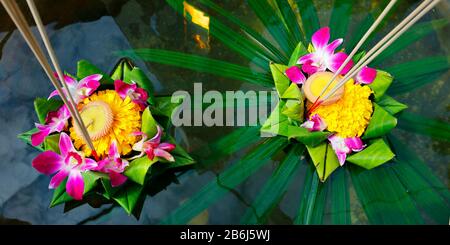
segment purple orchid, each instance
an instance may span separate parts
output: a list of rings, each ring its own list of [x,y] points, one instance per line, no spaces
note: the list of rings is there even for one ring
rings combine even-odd
[[[67,107],[64,105],[57,110],[58,111],[49,112],[46,117],[45,124],[40,124],[36,123],[35,125],[38,130],[39,131],[31,135],[31,142],[33,146],[38,146],[44,142],[45,138],[52,133],[57,132],[61,132],[66,127],[68,119],[71,117]]]
[[[135,151],[141,152],[139,155],[132,158],[133,159],[139,158],[146,154],[149,159],[153,160],[155,156],[163,158],[170,162],[174,162],[175,160],[173,156],[169,152],[175,149],[176,145],[169,143],[161,143],[162,129],[158,124],[157,128],[157,132],[154,137],[147,141],[148,136],[145,133],[141,132],[136,133],[136,135],[142,135],[142,139],[140,141],[133,145],[132,149]]]
[[[83,154],[79,152],[75,149],[69,136],[63,132],[60,136],[59,146],[61,154],[58,154],[52,151],[46,151],[38,155],[32,162],[32,166],[39,172],[48,175],[55,173],[50,182],[49,187],[51,189],[57,188],[68,175],[68,179],[66,185],[66,190],[67,194],[76,200],[82,200],[84,189],[84,181],[81,173],[87,171],[95,169],[97,166],[97,162],[89,158],[85,158]]]
[[[312,37],[312,44],[314,48],[314,52],[303,56],[299,59],[297,63],[302,65],[302,70],[309,75],[313,74],[317,72],[329,70],[335,73],[348,56],[343,52],[334,53],[337,47],[341,45],[344,39],[337,39],[329,44],[328,43],[330,39],[330,27],[324,27],[315,32]],[[340,74],[346,74],[350,70],[354,63],[351,60],[345,67]]]
[[[365,146],[362,141],[359,137],[344,138],[334,135],[333,135],[328,138],[329,142],[330,140],[331,145],[337,156],[339,161],[340,165],[343,166],[346,160],[347,154],[351,153],[352,151],[354,152],[358,152],[364,149]]]
[[[86,98],[96,91],[99,86],[100,86],[100,82],[98,82],[102,79],[102,75],[98,74],[94,74],[86,77],[82,79],[82,80],[78,82],[73,78],[69,76],[65,75],[64,74],[64,78],[68,86],[69,91],[71,95],[72,95],[75,102],[76,103],[78,103],[85,98]],[[58,91],[54,90],[50,95],[49,98],[51,98],[57,95],[58,95]],[[57,75],[54,76],[58,77]]]
[[[317,114],[314,114],[310,119],[301,124],[301,127],[308,129],[310,131],[321,131],[325,130],[327,126],[323,119]]]
[[[94,170],[109,174],[112,187],[116,187],[122,185],[128,178],[122,174],[127,166],[130,165],[128,161],[120,158],[120,154],[118,150],[117,144],[115,141],[110,145],[108,157],[98,162],[98,167]]]
[[[298,84],[302,84],[306,81],[306,77],[305,76],[302,72],[300,68],[297,66],[293,66],[286,69],[285,73],[286,75],[293,83]]]
[[[377,75],[377,70],[373,68],[370,68],[366,66],[367,67],[362,68],[355,78],[355,83],[360,84],[371,84],[375,79]]]
[[[122,99],[124,99],[128,96],[134,103],[138,104],[141,108],[141,109],[145,109],[147,105],[148,94],[147,93],[144,89],[140,88],[138,88],[136,83],[134,82],[133,81],[130,85],[120,80],[117,80],[114,82],[115,90],[119,95]]]

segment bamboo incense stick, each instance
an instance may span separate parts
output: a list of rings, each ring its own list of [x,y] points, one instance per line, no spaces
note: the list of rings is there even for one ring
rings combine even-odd
[[[37,27],[52,63],[64,88],[66,89],[69,100],[74,109],[76,118],[79,123],[79,127],[83,133],[85,138],[89,134],[79,113],[76,107],[76,104],[65,80],[64,75],[61,69],[53,48],[50,42],[46,31],[36,6],[33,0],[26,0],[29,7]],[[89,139],[85,139],[92,151],[94,148],[89,136]]]
[[[370,51],[368,55],[354,67],[353,71],[351,71],[342,79],[340,83],[333,88],[324,98],[324,100],[328,99],[331,96],[341,87],[359,72],[363,68],[376,58],[380,54],[402,35],[406,31],[414,24],[433,8],[434,6],[440,2],[440,0],[436,0],[432,1],[425,1],[417,8],[420,8],[419,11],[414,11],[416,14],[410,18],[404,20],[409,20],[408,22],[402,21],[400,28],[396,28],[392,31]],[[387,36],[392,37],[386,43]],[[384,39],[385,43],[381,43]],[[381,46],[378,50],[378,46]]]
[[[73,108],[69,100],[68,101],[62,88],[54,76],[51,68],[40,46],[32,33],[30,28],[27,23],[25,18],[17,5],[14,1],[6,0],[0,0],[3,5],[13,21],[22,35],[35,56],[49,78],[51,82],[58,92],[61,98],[68,109],[78,127],[84,127],[83,121],[79,122],[77,116],[78,112],[74,106]],[[89,134],[85,135],[83,131],[83,137],[85,137],[87,142],[93,153],[95,156],[95,149],[90,139]]]
[[[396,4],[397,0],[393,0],[389,2],[389,3],[382,12],[377,18],[376,20],[366,32],[357,44],[353,49],[346,59],[336,72],[335,72],[333,76],[329,81],[324,87],[317,98],[314,104],[323,96],[325,92],[336,78],[342,71],[345,67],[351,60],[356,53],[367,39],[378,26],[384,18],[389,12],[395,4]]]

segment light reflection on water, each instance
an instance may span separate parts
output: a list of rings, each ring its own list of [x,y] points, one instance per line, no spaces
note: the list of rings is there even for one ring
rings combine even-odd
[[[167,190],[147,199],[141,219],[137,221],[118,208],[94,221],[85,220],[101,211],[85,205],[64,215],[62,206],[51,209],[47,208],[52,194],[47,188],[50,178],[37,174],[30,166],[31,159],[38,153],[17,139],[16,135],[31,128],[37,119],[34,114],[33,103],[34,98],[47,96],[51,90],[50,84],[18,32],[12,30],[11,24],[0,9],[0,55],[0,198],[1,216],[37,224],[72,224],[86,221],[90,224],[100,223],[111,224],[139,224],[157,223],[182,201],[196,193],[198,188],[215,177],[213,172],[197,173],[192,171],[180,177],[180,185],[171,185]],[[86,6],[74,1],[66,1],[55,6],[54,1],[42,0],[37,2],[53,44],[62,67],[69,72],[75,73],[77,59],[87,59],[105,71],[109,71],[118,59],[112,52],[132,48],[159,48],[200,54],[252,67],[250,63],[212,37],[208,49],[200,49],[198,43],[186,34],[183,18],[175,13],[163,0],[153,1],[90,1]],[[137,63],[145,68],[154,85],[158,94],[169,94],[177,90],[193,91],[193,82],[202,82],[205,90],[212,89],[217,90],[262,89],[256,86],[161,65]],[[430,117],[448,121],[449,115],[448,86],[444,86],[449,74],[426,86],[397,98],[410,106],[410,110]],[[449,150],[444,143],[408,133],[397,129],[395,134],[419,153],[435,171],[442,180],[448,183],[447,172],[449,159]],[[445,40],[445,30],[412,45],[382,66],[387,66],[405,60],[412,60],[427,55],[448,55],[448,38]],[[229,194],[210,208],[208,214],[203,214],[212,224],[237,223],[247,207],[233,195]],[[177,135],[182,135],[190,149],[200,149],[209,142],[230,132],[231,128],[205,128],[193,127],[178,130]],[[276,222],[289,223],[288,215],[293,216],[297,209],[298,195],[304,173],[298,173],[276,214]],[[274,168],[274,164],[267,164],[251,178],[236,189],[245,200],[252,200]],[[244,1],[235,0],[227,3],[226,8],[266,35],[267,31],[261,28]],[[322,20],[329,20],[331,1],[316,1]],[[353,219],[354,223],[365,223],[365,218],[360,206],[352,206]],[[220,172],[222,166],[242,156],[242,152],[218,165],[216,172]],[[362,1],[355,7],[364,9],[369,1]],[[63,17],[57,13],[62,8],[70,9]],[[361,12],[355,11],[355,21],[362,18]],[[440,13],[433,13],[430,18],[437,18]]]

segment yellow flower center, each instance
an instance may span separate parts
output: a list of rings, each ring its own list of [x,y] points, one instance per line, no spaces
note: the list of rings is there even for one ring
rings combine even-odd
[[[361,136],[364,132],[371,118],[373,110],[372,101],[368,98],[372,93],[371,89],[367,86],[356,85],[352,80],[346,83],[343,96],[335,103],[327,105],[323,105],[314,110],[313,114],[318,114],[324,120],[327,125],[327,130],[331,132],[336,132],[338,136],[346,138],[349,137]]]
[[[132,134],[141,130],[141,108],[128,97],[121,99],[119,95],[113,90],[106,90],[100,91],[83,100],[78,105],[82,119],[85,124],[98,156],[103,157],[108,154],[110,144],[114,141],[117,142],[119,151],[121,155],[125,155],[131,152],[132,145],[137,142],[138,138]],[[70,136],[74,142],[76,148],[83,151],[86,156],[91,156],[91,151],[82,136],[81,131],[77,126],[70,127]]]
[[[325,86],[326,86],[333,76],[334,74],[330,72],[317,72],[309,77],[302,88],[305,95],[308,100],[313,103],[315,102]],[[322,105],[327,105],[335,102],[339,100],[342,96],[344,92],[344,87],[339,89],[331,96],[325,101],[322,102]],[[321,98],[322,98],[336,86],[342,78],[341,76],[337,77],[325,91]]]

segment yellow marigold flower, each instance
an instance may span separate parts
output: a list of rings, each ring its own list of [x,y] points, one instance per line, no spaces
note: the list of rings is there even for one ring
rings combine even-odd
[[[128,97],[123,99],[113,90],[106,90],[95,93],[78,104],[78,108],[81,116],[86,126],[97,153],[101,157],[107,155],[111,142],[116,141],[121,155],[125,155],[131,152],[133,144],[137,142],[138,138],[132,133],[140,131],[141,127],[141,108]],[[70,136],[74,142],[75,147],[83,151],[87,156],[91,156],[91,151],[84,140],[80,131],[75,125],[70,128]]]
[[[317,114],[326,122],[328,131],[332,132],[336,132],[338,136],[345,138],[358,136],[359,137],[363,134],[371,118],[373,110],[373,105],[369,98],[372,92],[368,86],[363,86],[359,84],[355,84],[351,81],[345,85],[345,90],[344,94],[340,100],[333,104],[320,106],[315,110],[313,114]]]

